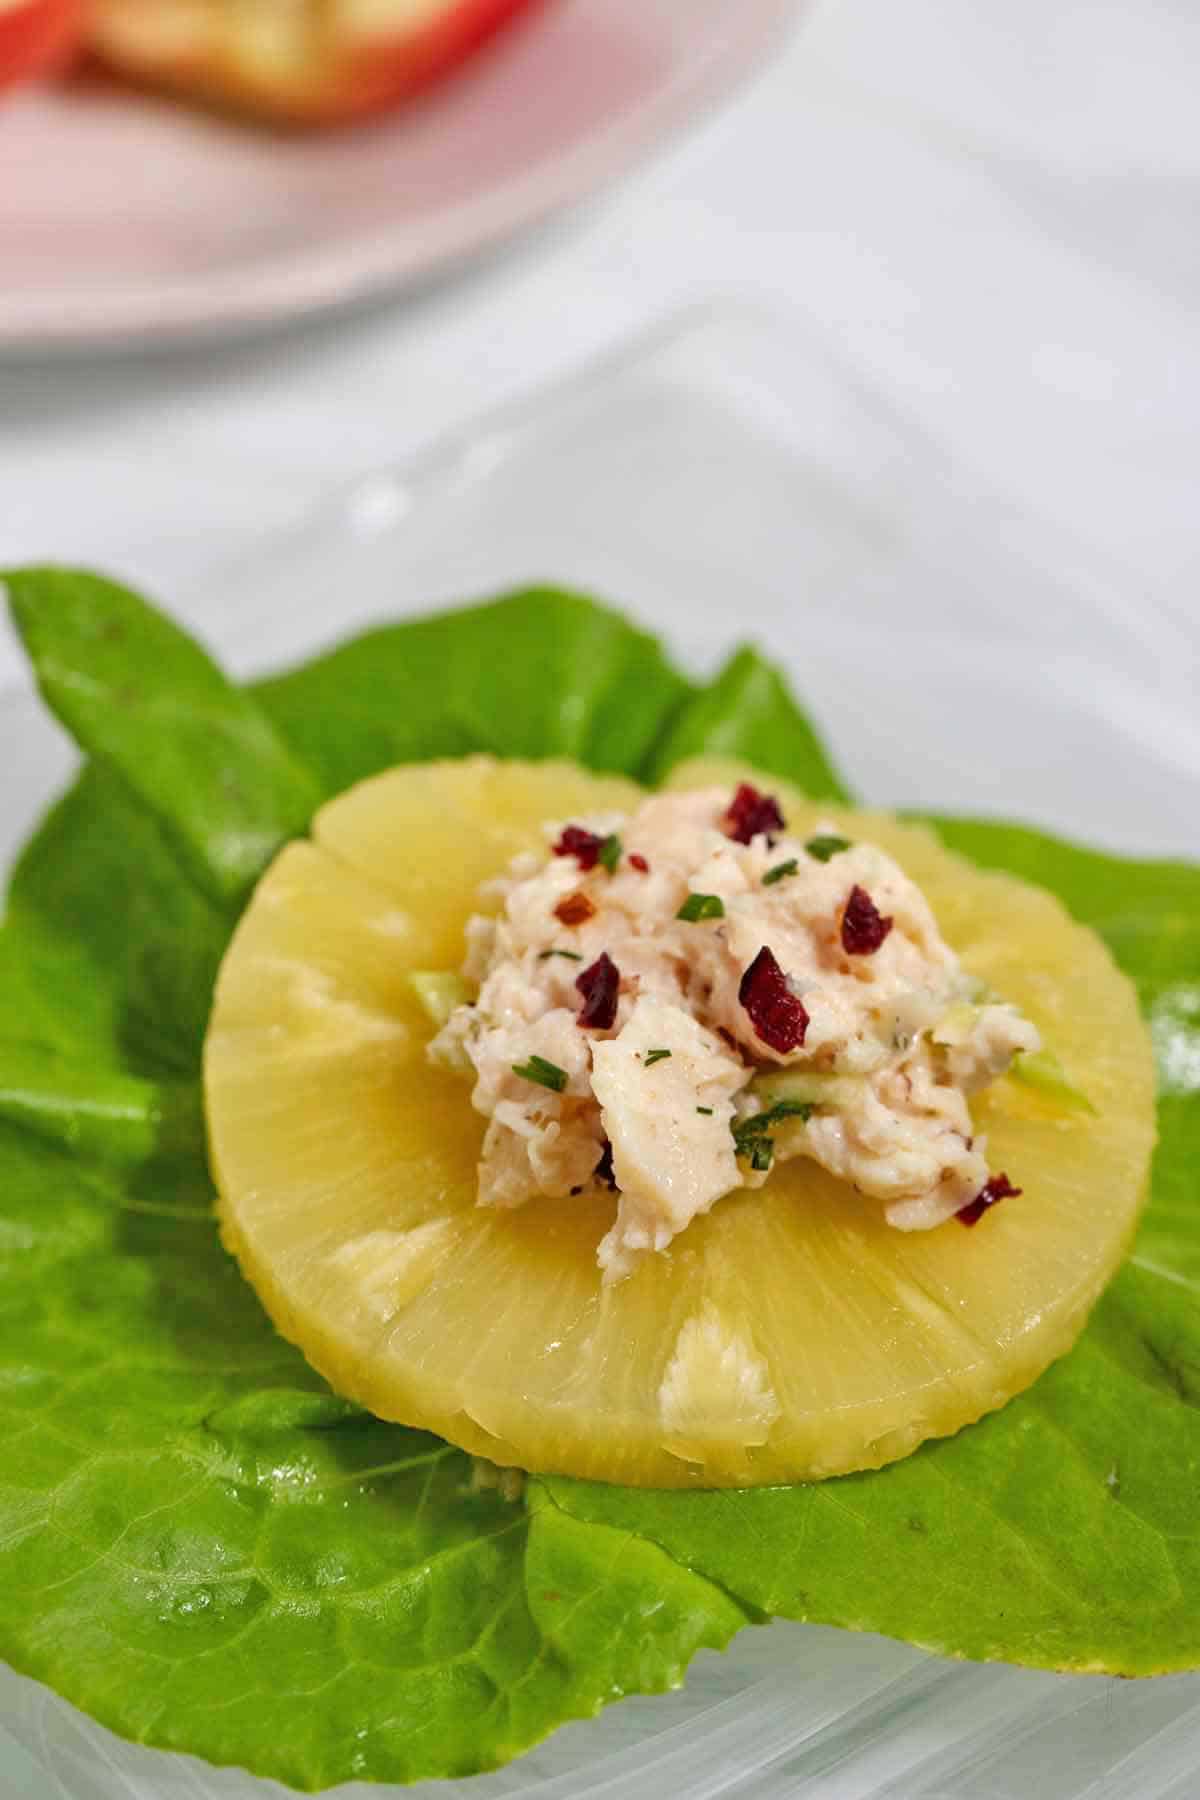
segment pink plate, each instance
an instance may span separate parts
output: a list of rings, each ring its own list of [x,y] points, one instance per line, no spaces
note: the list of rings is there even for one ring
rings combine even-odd
[[[559,0],[518,25],[445,89],[381,124],[310,138],[273,137],[153,99],[106,90],[29,91],[5,102],[0,117],[0,348],[39,349],[153,341],[274,323],[416,281],[492,246],[616,177],[664,135],[725,94],[758,62],[796,11],[796,0]]]

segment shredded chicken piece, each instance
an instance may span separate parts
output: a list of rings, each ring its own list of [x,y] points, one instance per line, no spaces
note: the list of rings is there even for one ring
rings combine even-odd
[[[760,830],[747,844],[730,835],[731,797],[726,789],[652,795],[630,816],[609,814],[547,826],[548,858],[524,855],[481,892],[485,910],[468,923],[465,975],[480,988],[476,1002],[458,1008],[429,1049],[437,1061],[467,1061],[474,1072],[473,1106],[489,1119],[479,1175],[479,1203],[514,1208],[538,1194],[565,1200],[596,1185],[618,1190],[617,1217],[598,1254],[606,1280],[620,1279],[736,1186],[761,1184],[768,1172],[739,1157],[733,1129],[765,1109],[755,1079],[785,1071],[814,1077],[814,1100],[771,1141],[776,1157],[807,1156],[883,1206],[889,1223],[906,1230],[932,1228],[968,1204],[989,1180],[985,1142],[973,1132],[967,1098],[1008,1069],[1015,1055],[1040,1048],[1037,1030],[1011,1006],[971,1003],[972,989],[920,890],[890,857],[869,843],[844,844],[831,824],[817,833],[840,847],[809,851],[801,840]],[[604,955],[616,966],[619,984],[611,1026],[585,1028],[580,981]],[[746,973],[763,954],[789,1027],[782,1035],[747,989]],[[621,842],[611,864],[561,848],[584,837]],[[852,894],[855,919],[874,920],[870,932],[842,929]]]

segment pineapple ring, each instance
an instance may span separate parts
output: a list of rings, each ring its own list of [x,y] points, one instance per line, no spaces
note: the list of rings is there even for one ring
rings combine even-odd
[[[317,814],[311,840],[287,846],[260,882],[221,969],[205,1056],[206,1098],[222,1233],[279,1329],[337,1389],[383,1417],[426,1428],[498,1463],[640,1486],[720,1486],[808,1480],[884,1464],[999,1407],[1070,1347],[1123,1254],[1136,1224],[1154,1138],[1152,1058],[1133,990],[1098,939],[1047,893],[949,854],[927,830],[881,815],[819,806],[766,777],[799,836],[820,818],[885,848],[921,886],[963,963],[1032,1018],[1097,1110],[1066,1113],[1007,1078],[974,1103],[991,1161],[1025,1191],[968,1232],[953,1221],[930,1233],[895,1232],[853,1191],[804,1159],[778,1167],[762,1190],[732,1194],[622,1283],[603,1289],[594,1253],[614,1214],[610,1196],[531,1203],[512,1213],[476,1207],[476,1165],[483,1129],[462,1079],[426,1064],[429,1027],[406,982],[412,969],[457,968],[479,883],[521,849],[542,847],[541,822],[635,805],[640,789],[569,766],[472,759],[399,768],[359,784]],[[679,769],[671,786],[713,785],[748,773],[708,762]]]

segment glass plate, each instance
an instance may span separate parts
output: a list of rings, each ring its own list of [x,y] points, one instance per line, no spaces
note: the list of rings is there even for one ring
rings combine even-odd
[[[1200,737],[1194,705],[1200,633],[1127,594],[1089,549],[981,487],[796,324],[740,305],[697,310],[565,384],[334,496],[295,533],[269,541],[202,592],[168,598],[243,673],[284,663],[362,625],[536,579],[578,584],[621,602],[663,633],[685,664],[708,669],[738,637],[754,637],[787,665],[857,789],[875,802],[1023,816],[1103,844],[1138,852],[1200,853]],[[1127,1682],[947,1662],[879,1638],[782,1623],[744,1632],[726,1655],[701,1654],[682,1694],[617,1704],[596,1721],[570,1726],[498,1774],[407,1789],[341,1788],[346,1799],[421,1794],[432,1800],[662,1800],[794,1800],[1194,1800],[1200,1755],[1200,1675]],[[22,1788],[15,1744],[3,1792],[79,1800],[268,1800],[276,1785],[121,1742],[40,1686],[0,1668],[0,1716],[38,1769]],[[32,702],[0,644],[0,765],[20,775],[0,789],[0,852],[9,853],[72,764],[69,748]]]

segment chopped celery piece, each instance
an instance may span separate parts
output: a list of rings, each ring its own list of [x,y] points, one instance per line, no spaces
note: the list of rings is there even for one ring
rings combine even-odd
[[[1014,1060],[1009,1072],[1012,1078],[1033,1089],[1067,1109],[1095,1114],[1096,1108],[1084,1093],[1071,1082],[1057,1057],[1050,1050],[1020,1053]]]
[[[809,1106],[835,1106],[849,1104],[861,1092],[863,1077],[839,1075],[822,1072],[787,1071],[758,1077],[750,1088],[766,1109],[784,1102],[793,1102]]]
[[[470,1002],[471,994],[468,985],[462,976],[453,972],[429,971],[414,971],[409,978],[412,990],[432,1024],[439,1030],[446,1024],[457,1007]]]
[[[950,1006],[929,1032],[931,1039],[935,1044],[953,1046],[962,1043],[973,1032],[983,1008],[966,1000]]]

